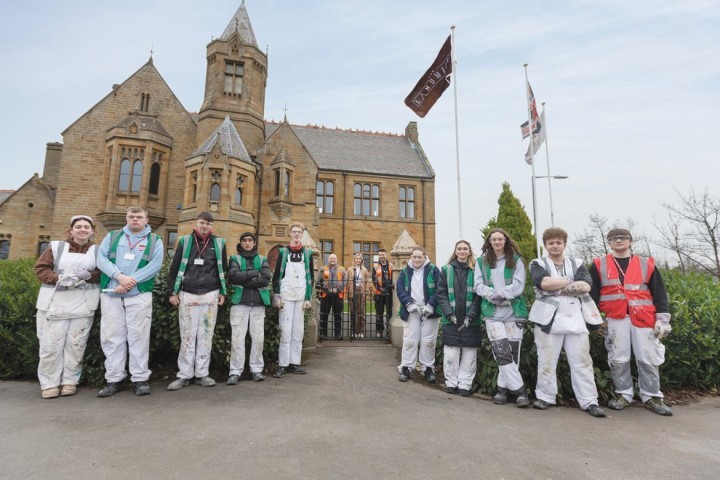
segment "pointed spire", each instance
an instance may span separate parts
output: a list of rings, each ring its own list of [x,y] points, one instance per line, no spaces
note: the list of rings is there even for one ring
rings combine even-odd
[[[225,119],[220,125],[208,138],[193,154],[193,156],[210,153],[215,145],[219,143],[221,149],[224,154],[253,164],[253,162],[238,132],[229,116],[226,115]]]
[[[253,29],[249,19],[248,13],[245,6],[245,1],[243,0],[242,3],[229,23],[220,38],[227,41],[234,33],[237,33],[245,44],[258,47]]]

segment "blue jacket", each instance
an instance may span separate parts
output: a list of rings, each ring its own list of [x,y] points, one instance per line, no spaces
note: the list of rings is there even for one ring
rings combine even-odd
[[[423,274],[425,281],[423,282],[424,298],[425,305],[430,305],[436,310],[428,318],[436,318],[441,315],[437,308],[438,304],[437,289],[440,277],[440,272],[438,268],[430,262],[427,262],[423,269]],[[400,272],[396,286],[396,290],[398,298],[401,304],[399,314],[402,320],[406,320],[410,317],[406,307],[412,303],[416,303],[411,294],[412,277],[414,273],[412,267],[406,266]],[[429,284],[428,278],[432,278],[432,285]]]

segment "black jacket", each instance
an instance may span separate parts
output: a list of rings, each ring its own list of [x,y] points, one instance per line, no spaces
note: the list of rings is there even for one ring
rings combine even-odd
[[[191,249],[181,288],[182,291],[193,294],[203,294],[220,289],[221,285],[217,265],[217,260],[213,235],[208,239],[207,247],[203,247],[203,243],[194,232],[191,236]],[[175,283],[183,256],[183,245],[179,243],[168,273],[168,291],[172,296]],[[227,255],[224,247],[221,255],[223,266],[223,271],[227,273]],[[194,264],[196,258],[202,258],[204,264],[200,265]],[[203,250],[199,256],[198,244]]]
[[[441,274],[439,279],[437,292],[438,300],[438,306],[446,318],[453,313],[456,317],[458,323],[442,323],[443,344],[448,346],[471,347],[480,347],[482,340],[482,333],[480,325],[471,325],[459,331],[467,315],[472,320],[477,319],[480,314],[480,307],[481,297],[474,295],[469,309],[466,312],[467,278],[470,270],[468,264],[464,264],[454,260],[448,267],[454,269],[454,289],[456,302],[455,311],[451,307],[448,295],[447,279]]]
[[[249,252],[243,251],[239,255],[245,258],[247,271],[241,271],[240,266],[232,256],[229,263],[229,273],[228,275],[230,284],[244,287],[243,291],[239,304],[250,306],[264,306],[258,289],[269,286],[271,275],[271,270],[266,258],[262,263],[260,271],[254,270],[254,259],[257,255],[257,250],[254,249]]]

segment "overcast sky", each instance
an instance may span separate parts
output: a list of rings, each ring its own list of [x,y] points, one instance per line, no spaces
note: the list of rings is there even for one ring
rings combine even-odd
[[[555,223],[574,234],[583,229],[593,211],[616,221],[631,217],[652,237],[652,224],[663,216],[662,204],[693,187],[718,193],[720,184],[717,148],[720,92],[720,2],[709,0],[509,1],[412,0],[246,0],[247,9],[260,47],[270,52],[265,116],[269,120],[282,120],[285,104],[290,123],[402,133],[408,122],[417,120],[421,143],[436,172],[437,258],[442,265],[459,237],[453,91],[450,87],[424,120],[417,117],[402,101],[437,54],[455,24],[460,155],[463,205],[463,235],[479,250],[480,230],[495,213],[502,182],[508,181],[532,218],[531,168],[522,159],[528,143],[521,140],[519,125],[527,118],[523,63],[529,63],[529,78],[539,104],[546,101],[551,174],[570,176],[553,182]],[[1,189],[17,189],[36,172],[42,174],[46,142],[62,140],[62,131],[146,62],[152,48],[155,66],[188,111],[198,111],[204,93],[206,44],[222,33],[241,0],[127,0],[123,2],[76,0],[69,2],[27,0],[0,5],[0,66],[0,99]],[[538,180],[539,231],[550,225],[547,180]],[[536,159],[536,175],[547,175],[544,147]]]

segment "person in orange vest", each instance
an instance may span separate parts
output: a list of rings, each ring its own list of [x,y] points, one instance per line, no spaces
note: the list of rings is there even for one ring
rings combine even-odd
[[[327,339],[327,323],[330,311],[333,310],[334,326],[334,338],[337,340],[342,340],[342,320],[343,302],[347,279],[347,273],[343,267],[338,265],[335,253],[328,256],[328,263],[319,269],[316,284],[320,301],[320,339]]]
[[[631,351],[635,356],[638,373],[638,382],[640,398],[647,408],[660,415],[672,416],[672,409],[664,404],[660,389],[659,366],[664,362],[665,346],[659,341],[671,332],[668,296],[660,273],[652,257],[644,257],[632,254],[632,235],[627,229],[611,229],[606,236],[612,252],[603,258],[595,258],[590,268],[593,285],[590,294],[601,312],[605,313],[607,324],[605,343],[616,394],[608,403],[609,409],[622,410],[632,402],[634,395],[630,363]]]
[[[382,338],[385,327],[384,315],[388,325],[392,314],[392,300],[393,280],[392,276],[393,268],[393,264],[388,261],[385,249],[379,249],[378,254],[378,262],[373,266],[372,273],[372,279],[375,290],[375,294],[376,330],[376,338]]]
[[[370,287],[370,274],[363,262],[364,260],[362,254],[356,253],[353,258],[353,265],[347,269],[348,280],[347,285],[348,301],[351,307],[352,337],[364,338],[366,326],[365,320],[366,310],[366,293]]]

